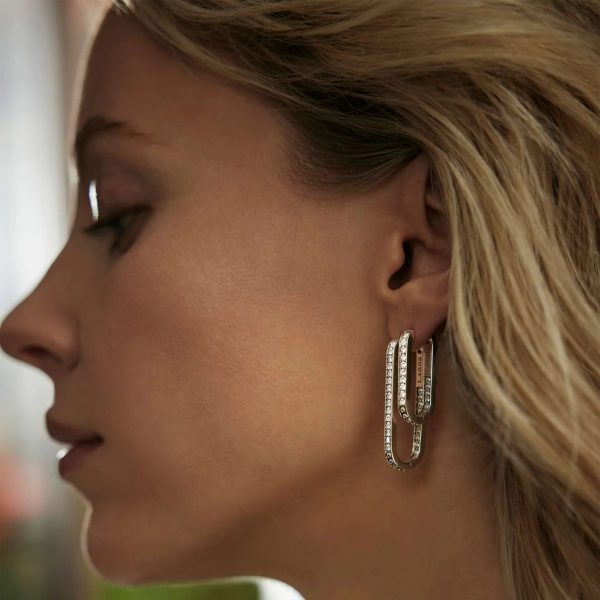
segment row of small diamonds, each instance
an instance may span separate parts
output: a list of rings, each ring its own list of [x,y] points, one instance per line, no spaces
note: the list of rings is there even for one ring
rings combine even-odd
[[[429,375],[425,377],[425,383],[424,387],[419,387],[417,390],[417,415],[421,417],[427,416],[431,409],[431,385],[432,381],[431,372],[431,353],[429,356]],[[433,352],[433,348],[431,348],[429,353]]]
[[[386,380],[385,403],[384,432],[384,442],[386,459],[393,467],[398,468],[393,458],[392,451],[392,420],[393,398],[393,362],[395,350],[397,344],[397,340],[392,340],[388,345],[386,363]]]
[[[413,460],[419,456],[421,452],[422,448],[422,436],[423,424],[418,424],[414,425],[413,434],[412,452],[411,455],[410,460]]]
[[[412,424],[412,421],[408,413],[406,404],[407,400],[407,367],[408,345],[408,339],[410,334],[407,331],[400,339],[400,351],[398,357],[398,367],[399,371],[398,386],[398,409],[403,419]]]
[[[422,386],[418,389],[417,400],[417,412],[419,415],[423,414],[428,415],[431,407],[431,376],[429,375],[425,377],[425,390]],[[419,456],[423,448],[422,440],[423,430],[423,425],[418,425],[414,428],[412,454],[416,457]],[[431,359],[428,363],[431,364]]]
[[[408,465],[401,466],[396,460],[393,454],[392,447],[395,442],[392,432],[393,389],[393,365],[395,350],[399,340],[393,340],[388,344],[386,364],[386,381],[385,404],[385,424],[384,435],[385,455],[388,462],[392,467],[398,470],[405,470]],[[422,447],[422,424],[413,425],[413,438],[411,455],[409,461],[412,461],[419,457]],[[406,337],[402,340],[404,343],[404,348],[406,348],[407,341]]]
[[[431,378],[432,377],[428,376],[426,378],[424,404],[424,409],[426,413],[430,413],[429,412],[431,408]]]
[[[421,386],[417,390],[417,415],[421,416],[422,415],[425,403],[424,396],[424,390]]]

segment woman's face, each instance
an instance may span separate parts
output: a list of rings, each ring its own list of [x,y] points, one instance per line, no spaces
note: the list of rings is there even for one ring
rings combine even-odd
[[[44,370],[53,380],[56,396],[48,414],[58,422],[102,435],[103,443],[68,474],[68,479],[89,503],[84,543],[91,562],[106,578],[126,583],[224,576],[262,568],[261,557],[277,562],[277,541],[312,535],[343,507],[347,492],[369,473],[397,478],[383,458],[382,435],[384,356],[389,334],[381,293],[393,270],[384,242],[394,225],[387,198],[374,195],[324,204],[296,192],[284,176],[286,128],[273,109],[254,96],[205,75],[195,75],[157,47],[134,23],[110,13],[100,29],[90,57],[76,128],[89,134],[79,146],[80,180],[76,212],[68,241],[37,288],[6,318],[1,331],[4,350]],[[91,223],[90,182],[95,180],[100,218],[139,205],[144,210],[123,223],[122,235],[108,229],[96,237],[82,232]],[[102,126],[102,119],[123,124]],[[319,514],[316,505],[330,507]]]

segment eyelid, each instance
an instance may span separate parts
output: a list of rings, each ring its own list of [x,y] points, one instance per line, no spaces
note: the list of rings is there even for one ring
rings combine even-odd
[[[137,238],[136,232],[143,221],[144,215],[150,212],[150,207],[137,205],[132,207],[116,211],[97,221],[86,227],[82,230],[84,234],[94,236],[101,235],[108,230],[113,240],[109,249],[111,255],[114,253],[125,254],[129,248]],[[127,220],[124,224],[121,222]]]
[[[117,185],[114,191],[112,184],[108,183],[108,191],[104,188],[103,177],[98,178],[96,174],[84,174],[80,181],[80,200],[83,204],[87,203],[92,223],[82,228],[82,233],[96,237],[109,233],[113,241],[110,246],[110,253],[117,252],[124,254],[137,237],[136,232],[144,213],[151,212],[146,197],[142,198],[137,190],[128,189],[128,186]],[[104,194],[108,197],[117,196],[124,198],[122,202],[114,202],[113,210],[107,210],[107,204],[104,200]]]
[[[85,230],[94,230],[109,227],[116,221],[126,216],[132,212],[136,212],[140,205],[139,203],[122,206],[111,211],[106,209],[106,205],[98,199],[104,194],[99,194],[98,177],[84,177],[79,181],[83,188],[82,192],[86,197],[93,222],[95,222]]]
[[[108,213],[103,217],[95,221],[91,224],[83,228],[83,232],[93,232],[105,229],[110,229],[114,224],[119,222],[128,217],[135,217],[140,213],[147,209],[147,207],[140,205],[135,205],[133,206],[127,207]]]

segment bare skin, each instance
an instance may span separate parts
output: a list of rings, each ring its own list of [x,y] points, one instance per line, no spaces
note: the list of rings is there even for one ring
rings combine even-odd
[[[195,76],[158,48],[135,24],[109,13],[92,47],[76,129],[96,115],[121,121],[152,139],[128,136],[114,128],[92,138],[84,151],[76,214],[68,241],[38,286],[4,319],[0,331],[3,351],[44,371],[55,384],[55,400],[48,414],[57,421],[101,434],[104,444],[69,475],[69,482],[88,505],[81,547],[96,574],[115,583],[134,585],[201,580],[238,575],[277,577],[295,587],[309,600],[503,598],[491,482],[484,453],[464,412],[443,343],[437,354],[437,409],[429,424],[425,458],[413,471],[397,472],[385,462],[383,446],[384,361],[388,342],[407,329],[415,330],[415,348],[443,329],[448,307],[449,240],[437,213],[438,203],[426,190],[427,162],[420,156],[378,190],[325,205],[299,192],[285,177],[286,126],[272,108],[256,96],[203,73]],[[123,235],[124,252],[110,252],[113,231],[94,238],[81,231],[90,224],[89,181],[96,180],[101,216],[139,204],[147,208]],[[412,248],[410,263],[402,244]]]

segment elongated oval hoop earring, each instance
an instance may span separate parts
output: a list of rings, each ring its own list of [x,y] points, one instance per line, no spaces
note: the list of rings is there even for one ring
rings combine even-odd
[[[413,352],[414,330],[405,330],[398,339],[390,341],[387,347],[386,358],[385,408],[384,421],[384,446],[386,459],[392,467],[402,470],[411,469],[419,463],[423,455],[425,442],[425,422],[433,413],[434,406],[435,366],[435,337],[433,336],[420,348]],[[406,462],[397,456],[397,422],[393,417],[395,406],[401,419],[412,426],[412,446],[410,456]],[[414,398],[414,402],[409,402],[407,398]]]

